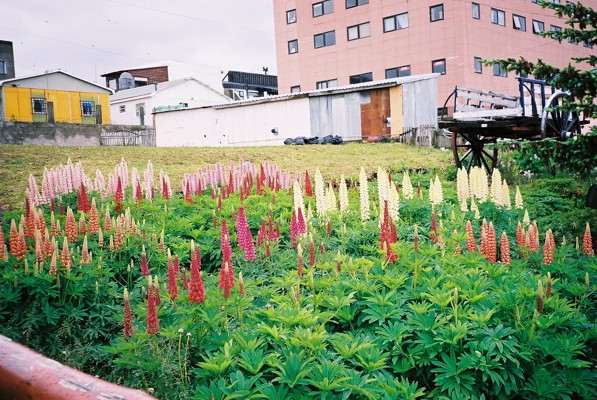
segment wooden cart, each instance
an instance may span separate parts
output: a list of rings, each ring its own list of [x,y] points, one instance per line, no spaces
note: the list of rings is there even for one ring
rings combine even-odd
[[[473,166],[482,166],[491,172],[498,162],[498,150],[496,144],[499,139],[538,140],[545,138],[555,138],[559,140],[565,140],[580,133],[581,126],[587,121],[581,121],[577,113],[560,109],[560,106],[569,100],[570,96],[565,92],[549,88],[544,81],[526,78],[517,78],[519,85],[519,97],[457,87],[447,99],[440,115],[439,126],[452,132],[452,149],[455,161],[458,168],[463,166],[469,170]]]

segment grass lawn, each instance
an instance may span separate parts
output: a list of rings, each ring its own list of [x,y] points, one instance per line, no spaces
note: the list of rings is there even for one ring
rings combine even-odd
[[[0,205],[4,208],[13,208],[21,204],[27,184],[27,178],[31,172],[37,177],[41,177],[44,167],[50,167],[66,162],[69,156],[73,162],[82,161],[88,175],[92,175],[97,167],[107,175],[123,156],[128,162],[130,167],[144,168],[148,159],[153,162],[156,173],[161,169],[166,170],[177,190],[182,175],[207,164],[212,164],[220,161],[225,163],[243,160],[257,162],[271,160],[287,171],[296,172],[319,167],[324,176],[337,177],[341,174],[345,174],[347,178],[357,176],[361,166],[372,170],[380,166],[392,171],[404,169],[443,169],[452,163],[450,152],[391,143],[386,144],[348,144],[340,146],[304,146],[225,148],[152,148],[130,147],[64,147],[0,145],[0,183],[4,187],[0,194]]]

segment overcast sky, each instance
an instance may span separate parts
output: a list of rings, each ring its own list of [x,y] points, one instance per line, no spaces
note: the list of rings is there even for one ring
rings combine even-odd
[[[192,75],[216,85],[221,72],[231,69],[261,72],[262,66],[268,66],[270,73],[275,73],[275,55],[272,0],[94,0],[0,0],[1,7],[0,39],[14,42],[16,74],[20,76],[56,69],[61,69],[93,81],[104,83],[99,76],[104,73],[119,69],[167,61],[174,63],[178,68],[174,75]]]

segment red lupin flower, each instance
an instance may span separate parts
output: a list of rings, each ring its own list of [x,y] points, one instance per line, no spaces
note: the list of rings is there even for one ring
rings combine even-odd
[[[593,256],[594,254],[592,239],[591,231],[589,223],[587,221],[583,237],[583,241],[582,250],[584,255],[589,256]]]
[[[118,176],[117,179],[116,189],[114,195],[114,199],[115,205],[114,210],[118,213],[122,212],[123,206],[124,195],[123,191],[122,182],[120,176]]]
[[[191,246],[191,279],[189,287],[189,303],[203,303],[205,298],[205,294],[203,282],[201,272],[201,262],[200,251],[199,247],[195,247],[194,241]]]
[[[168,253],[168,286],[167,284],[169,296],[172,301],[176,300],[178,296],[177,274],[178,270],[178,257],[173,257]]]
[[[129,301],[129,294],[127,289],[125,287],[124,292],[124,300],[123,315],[124,313],[123,329],[125,338],[129,338],[133,335],[132,314]]]
[[[504,265],[509,265],[511,264],[511,260],[510,245],[509,240],[505,231],[501,234],[500,241],[500,251],[501,263]]]
[[[159,288],[155,287],[150,275],[148,279],[147,300],[147,308],[146,327],[148,335],[153,335],[159,333],[159,321],[158,316],[157,307],[159,303]]]

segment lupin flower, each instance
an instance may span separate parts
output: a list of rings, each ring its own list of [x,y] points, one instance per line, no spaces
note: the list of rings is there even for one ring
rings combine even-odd
[[[543,249],[543,259],[544,265],[549,265],[553,262],[554,258],[555,246],[555,240],[553,240],[553,236],[550,229],[546,231]]]
[[[315,249],[315,245],[312,237],[310,237],[309,248],[309,267],[312,268],[314,267],[316,259]]]
[[[307,197],[312,197],[313,195],[313,191],[311,181],[311,179],[308,171],[305,171],[305,175],[304,179],[305,183],[305,195],[309,196]]]
[[[143,244],[142,251],[140,257],[140,271],[143,276],[147,276],[150,275],[148,260],[145,248]]]
[[[52,276],[56,275],[57,273],[57,246],[56,246],[53,251],[50,263],[50,267],[48,273]]]
[[[20,260],[24,258],[26,253],[26,246],[24,238],[20,231],[21,230],[17,230],[17,226],[14,219],[11,220],[11,225],[9,237],[10,252],[16,259]]]
[[[88,196],[87,191],[82,181],[78,192],[77,201],[77,207],[78,211],[85,213],[87,213],[90,209]]]
[[[431,218],[431,223],[429,236],[430,240],[434,243],[437,243],[438,238],[437,225],[437,219],[435,211],[432,211]]]
[[[500,255],[501,263],[504,265],[510,265],[511,263],[511,256],[509,240],[505,231],[501,233],[500,242]]]
[[[594,252],[592,242],[592,238],[590,226],[588,222],[587,221],[585,228],[585,230],[583,236],[583,244],[582,246],[583,254],[587,256],[593,256]]]
[[[192,241],[191,246],[191,279],[189,287],[189,303],[203,303],[205,298],[205,292],[201,272],[201,263],[200,250]]]
[[[234,278],[233,271],[231,270],[227,261],[224,261],[220,270],[219,279],[219,286],[223,291],[223,295],[225,299],[229,299],[233,286],[234,288]]]
[[[80,215],[78,227],[80,236],[81,235],[85,235],[87,232],[87,225],[85,219],[85,215],[86,214],[82,213]]]
[[[178,256],[172,257],[168,249],[168,282],[167,286],[170,299],[174,302],[177,299],[178,295],[177,272],[178,274]]]
[[[153,335],[159,333],[159,321],[158,316],[157,307],[159,303],[159,295],[155,292],[159,292],[159,288],[156,288],[156,283],[153,282],[151,276],[148,277],[147,302],[146,331],[148,335]]]
[[[254,261],[256,258],[255,250],[252,236],[244,209],[244,207],[240,207],[237,214],[236,222],[235,227],[236,227],[237,239],[239,243],[239,247],[243,250],[245,260],[250,261]]]
[[[551,296],[553,292],[553,281],[550,272],[548,272],[547,275],[546,284],[545,297],[551,297]]]
[[[66,236],[70,242],[74,243],[77,239],[78,237],[78,229],[72,209],[71,210],[70,207],[67,209],[67,213],[65,225],[65,230]]]
[[[104,217],[104,227],[103,229],[107,232],[111,230],[112,228],[112,221],[109,209],[106,206],[106,211]]]
[[[294,209],[296,210],[300,209],[304,209],[304,200],[302,192],[299,181],[298,180],[294,180],[293,185],[293,201]]]
[[[365,221],[369,220],[370,216],[369,193],[367,176],[364,168],[361,166],[359,177],[359,189],[360,205],[360,209],[361,221]]]
[[[538,282],[536,294],[536,310],[538,314],[542,314],[544,310],[544,295],[545,295],[542,282],[540,279]]]
[[[496,248],[497,246],[495,229],[492,222],[489,222],[486,233],[487,234],[486,247],[486,254],[487,258],[491,263],[495,264],[497,260],[497,252]]]
[[[300,243],[297,246],[297,275],[302,278],[304,265],[303,261],[302,248],[302,247]]]
[[[99,223],[99,218],[95,200],[95,198],[93,198],[91,202],[91,206],[89,210],[89,232],[90,234],[94,234],[98,232],[100,228]]]
[[[230,262],[232,255],[232,248],[231,248],[229,232],[226,221],[225,219],[222,219],[221,230],[221,238],[220,242],[221,246],[222,257],[225,262]]]
[[[245,291],[245,285],[242,273],[243,272],[239,272],[238,276],[239,288],[239,294],[240,296],[244,296],[246,292]]]
[[[123,300],[124,298],[123,313],[123,331],[125,338],[129,338],[133,335],[132,314],[129,299],[129,294],[127,288],[124,288],[124,295]]]
[[[418,253],[419,251],[420,244],[420,240],[418,232],[418,227],[415,223],[413,237],[413,245],[415,253]]]
[[[325,189],[324,182],[323,178],[319,169],[317,169],[315,175],[314,182],[315,180],[315,188],[316,206],[317,212],[320,216],[324,215],[327,209],[327,205],[325,197]]]
[[[0,225],[0,261],[6,261],[8,254],[7,256],[4,238],[4,235],[2,227]]]
[[[413,199],[414,197],[414,190],[407,170],[403,175],[402,184],[402,193],[404,198],[407,199]]]
[[[61,255],[61,263],[62,267],[68,271],[70,271],[71,267],[71,258],[70,251],[68,245],[68,241],[67,237],[64,237]]]
[[[470,220],[467,220],[466,226],[465,228],[467,240],[467,250],[469,253],[474,252],[477,250],[476,240],[475,238],[473,229],[472,224]]]
[[[340,178],[339,191],[339,204],[340,210],[341,212],[345,212],[349,209],[349,204],[348,191],[344,175],[342,174]]]
[[[122,182],[120,176],[118,176],[117,179],[116,187],[114,195],[114,199],[115,205],[114,210],[118,213],[122,212],[123,206],[123,202],[124,198],[123,187]]]
[[[529,226],[528,233],[528,247],[531,252],[537,252],[539,248],[539,236],[538,229],[536,223],[534,223]]]
[[[91,255],[88,249],[88,245],[87,236],[85,234],[82,246],[81,251],[80,261],[81,265],[87,265],[91,263]]]
[[[517,224],[516,231],[515,236],[516,234],[516,243],[518,247],[523,248],[524,248],[526,244],[526,240],[525,239],[526,233],[523,228],[521,223],[519,221]]]
[[[520,189],[517,185],[516,187],[515,196],[515,208],[518,209],[522,209],[523,207],[523,199],[521,194]]]

